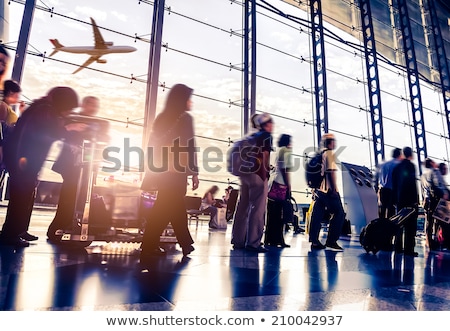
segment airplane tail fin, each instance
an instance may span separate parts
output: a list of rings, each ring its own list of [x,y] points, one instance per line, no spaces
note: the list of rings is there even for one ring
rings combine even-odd
[[[53,44],[54,48],[53,52],[51,53],[49,57],[53,56],[55,54],[59,51],[60,48],[65,47],[62,44],[61,45],[57,39],[50,39],[50,42]]]

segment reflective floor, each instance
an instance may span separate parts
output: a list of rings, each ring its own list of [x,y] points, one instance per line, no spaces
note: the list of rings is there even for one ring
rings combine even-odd
[[[229,244],[231,226],[226,230],[209,230],[206,223],[191,227],[196,249],[188,258],[183,259],[180,248],[176,245],[166,245],[169,252],[166,257],[156,257],[141,264],[135,250],[138,244],[121,244],[101,242],[93,242],[89,249],[60,247],[47,243],[44,235],[53,215],[53,211],[34,210],[30,231],[41,238],[28,248],[18,249],[0,246],[0,310],[168,310],[188,311],[271,310],[359,311],[364,310],[450,310],[450,251],[430,252],[424,247],[424,241],[418,236],[416,249],[419,253],[418,259],[381,251],[376,256],[365,253],[359,244],[358,237],[343,237],[339,242],[345,249],[343,253],[329,250],[311,251],[305,235],[286,234],[286,241],[292,247],[283,249],[271,248],[267,254],[258,254],[240,250],[234,251]],[[0,208],[0,220],[4,219],[5,208]]]

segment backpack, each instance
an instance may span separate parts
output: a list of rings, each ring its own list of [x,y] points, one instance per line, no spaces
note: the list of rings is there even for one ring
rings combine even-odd
[[[237,141],[233,143],[232,147],[229,149],[227,159],[227,171],[236,176],[241,176],[246,174],[255,173],[258,168],[259,164],[258,156],[260,148],[256,144],[257,139],[259,135],[259,131],[250,135],[248,135]]]
[[[314,156],[310,158],[307,161],[305,165],[305,174],[306,180],[308,187],[316,189],[320,187],[324,177],[322,173],[323,152],[316,152]]]

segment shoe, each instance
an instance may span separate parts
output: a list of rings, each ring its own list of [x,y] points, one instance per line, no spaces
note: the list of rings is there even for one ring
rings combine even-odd
[[[38,240],[38,237],[30,234],[31,233],[25,232],[23,233],[19,236],[19,237],[24,240],[29,241],[34,241]]]
[[[188,255],[196,249],[191,245],[183,247],[182,248],[183,256],[187,256]]]
[[[266,247],[260,246],[256,248],[251,246],[247,246],[244,248],[248,251],[259,253],[264,253],[268,252],[268,249],[264,248]]]
[[[246,246],[242,245],[233,244],[233,249],[236,250],[241,250],[246,248],[244,247]]]
[[[0,241],[0,245],[14,246],[17,247],[27,247],[29,246],[29,242],[19,237],[15,237],[17,238],[2,238]]]
[[[166,254],[166,252],[163,248],[159,247],[155,247],[157,248],[150,249],[146,249],[141,251],[141,257],[162,256]]]
[[[322,244],[319,242],[317,243],[311,243],[311,249],[315,250],[319,250],[327,248],[326,247],[326,246]]]
[[[420,255],[416,252],[412,251],[413,252],[405,252],[404,255],[407,256],[417,257]]]
[[[263,245],[267,246],[281,248],[285,248],[290,247],[290,245],[283,243],[266,243]]]
[[[326,244],[325,246],[332,249],[339,250],[343,251],[343,248],[340,246],[336,243],[337,242],[331,244],[327,243]]]

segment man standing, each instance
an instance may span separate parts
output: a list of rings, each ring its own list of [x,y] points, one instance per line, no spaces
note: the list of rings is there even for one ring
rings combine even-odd
[[[266,113],[262,113],[253,118],[252,121],[259,132],[256,133],[256,146],[258,150],[257,155],[252,158],[256,161],[253,167],[248,169],[247,174],[240,176],[241,186],[240,200],[237,207],[232,230],[232,237],[231,241],[234,249],[244,249],[259,253],[267,252],[267,249],[261,245],[261,241],[264,231],[268,189],[268,183],[270,164],[270,153],[272,149],[272,136],[273,124],[272,117]]]
[[[344,211],[337,186],[337,168],[333,151],[336,147],[336,140],[333,134],[327,133],[322,136],[322,172],[324,179],[319,189],[314,190],[313,196],[314,202],[311,218],[311,222],[309,230],[309,239],[312,249],[323,249],[326,247],[337,250],[344,250],[337,243],[341,233],[344,221]],[[319,240],[319,236],[322,222],[326,213],[328,215],[333,215],[330,221],[326,243],[324,246]]]
[[[395,215],[395,208],[393,198],[393,193],[392,189],[393,185],[392,180],[392,173],[394,168],[400,163],[402,156],[402,152],[400,148],[395,148],[392,152],[392,159],[382,164],[380,168],[379,175],[379,189],[378,193],[379,205],[379,218],[387,219]]]
[[[84,139],[88,139],[90,133],[87,129],[85,132],[71,132],[66,135],[61,152],[57,159],[53,165],[52,170],[60,174],[63,180],[59,196],[58,204],[54,219],[49,226],[47,233],[49,241],[54,242],[58,242],[62,235],[62,231],[59,231],[59,235],[55,234],[58,230],[67,230],[71,230],[76,206],[77,197],[80,198],[81,203],[86,202],[86,194],[88,190],[86,176],[90,176],[86,172],[87,168],[82,172],[83,167],[81,163],[82,148]],[[90,117],[95,117],[99,111],[100,103],[98,98],[94,96],[87,96],[83,98],[79,115]],[[79,188],[80,175],[83,179]]]
[[[415,214],[405,222],[402,228],[395,237],[394,244],[396,253],[403,253],[409,256],[417,257],[418,253],[414,251],[415,245],[415,239],[417,228],[418,206],[418,193],[416,181],[416,170],[414,165],[411,161],[413,158],[412,148],[408,147],[404,147],[403,150],[404,159],[393,169],[393,192],[398,211],[405,207],[413,207],[415,210]]]

